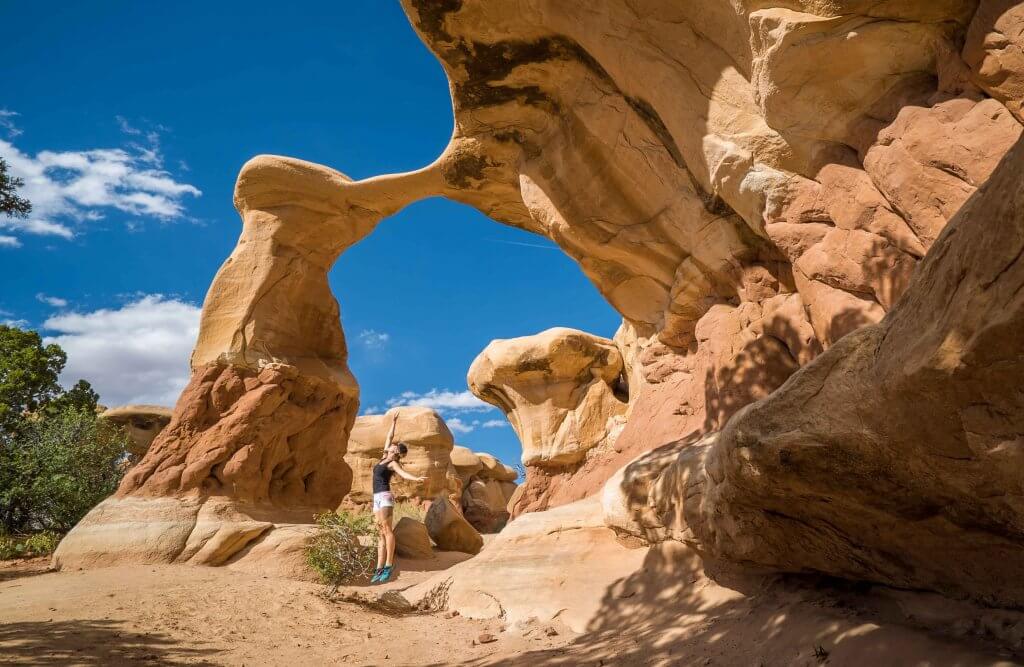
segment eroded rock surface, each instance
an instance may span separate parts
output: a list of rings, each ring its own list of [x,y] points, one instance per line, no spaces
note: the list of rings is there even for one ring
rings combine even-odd
[[[1019,606],[1024,600],[1024,537],[1019,478],[1024,465],[1019,447],[1024,429],[1024,399],[1017,388],[1024,373],[1024,185],[1024,144],[1017,144],[985,187],[966,204],[928,253],[905,294],[881,323],[851,333],[793,376],[783,388],[738,413],[720,433],[655,452],[630,465],[607,494],[609,523],[631,533],[686,541],[708,555],[785,571],[814,571],[972,597],[989,604]]]

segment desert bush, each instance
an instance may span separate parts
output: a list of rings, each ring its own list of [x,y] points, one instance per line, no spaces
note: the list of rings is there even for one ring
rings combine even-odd
[[[329,587],[331,594],[340,586],[361,577],[371,575],[376,563],[377,529],[371,514],[342,511],[327,512],[317,516],[318,532],[306,549],[307,562],[313,570],[317,572],[322,582]]]
[[[124,473],[129,439],[124,431],[96,417],[94,410],[65,406],[55,413],[38,415],[25,421],[18,433],[0,447],[0,530],[13,534],[44,530],[62,532],[69,530],[95,505],[115,491]]]
[[[0,560],[9,560],[19,558],[26,558],[50,555],[56,548],[61,538],[59,534],[49,531],[25,535],[0,535]]]

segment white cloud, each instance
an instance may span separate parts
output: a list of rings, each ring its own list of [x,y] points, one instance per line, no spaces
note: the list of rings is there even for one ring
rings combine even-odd
[[[0,324],[10,327],[13,327],[21,329],[27,329],[30,323],[26,320],[22,319],[0,319]]]
[[[509,426],[508,420],[503,419],[485,420],[481,425],[481,427],[486,428],[504,428]]]
[[[75,235],[75,227],[85,222],[102,219],[111,208],[135,216],[149,216],[167,221],[185,216],[184,200],[186,196],[201,197],[201,191],[193,185],[179,182],[163,168],[159,132],[138,130],[119,117],[118,121],[127,136],[146,138],[146,145],[131,140],[125,148],[102,148],[77,151],[41,151],[34,156],[24,153],[7,140],[0,139],[0,156],[7,161],[10,174],[25,181],[18,194],[32,202],[33,210],[27,219],[0,216],[0,229],[31,234],[54,235],[69,239]],[[0,127],[7,127],[11,112],[0,111]]]
[[[53,296],[49,296],[43,293],[38,293],[36,296],[37,300],[55,308],[63,308],[68,305],[68,301],[62,298]]]
[[[385,332],[378,332],[373,329],[368,329],[360,332],[357,337],[360,343],[365,347],[369,349],[381,349],[387,346],[391,336]]]
[[[21,245],[20,241],[15,237],[7,235],[0,235],[0,246],[11,247],[20,247]]]
[[[476,427],[472,424],[468,424],[458,417],[446,418],[445,421],[450,430],[454,433],[466,434],[474,431]]]
[[[189,356],[198,334],[200,307],[184,302],[154,294],[139,297],[118,309],[102,309],[85,313],[64,313],[51,317],[44,322],[44,329],[54,333],[44,339],[46,343],[58,343],[67,353],[68,361],[61,378],[62,385],[69,386],[81,378],[89,381],[100,395],[102,403],[109,406],[131,403],[151,403],[173,406],[189,377]]]
[[[429,407],[442,412],[473,412],[491,410],[495,407],[480,400],[469,391],[455,392],[448,390],[439,390],[435,388],[425,393],[418,393],[410,391],[403,392],[400,396],[386,400],[388,407],[403,406],[412,406]]]

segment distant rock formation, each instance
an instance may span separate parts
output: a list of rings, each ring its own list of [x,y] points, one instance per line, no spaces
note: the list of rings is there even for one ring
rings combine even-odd
[[[130,453],[134,461],[145,455],[156,436],[167,426],[172,416],[172,410],[163,406],[130,404],[106,409],[99,414],[100,418],[124,428],[130,437],[132,444]]]

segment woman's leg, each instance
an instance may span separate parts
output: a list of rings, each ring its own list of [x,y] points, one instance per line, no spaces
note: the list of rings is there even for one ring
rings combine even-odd
[[[384,540],[380,538],[377,545],[377,554],[376,571],[380,571],[385,566],[386,552],[386,544]],[[374,512],[374,517],[377,524],[379,533],[383,536],[384,534],[384,524],[383,515],[384,511],[390,512],[390,508],[383,510],[378,510]]]
[[[395,550],[396,546],[392,523],[393,511],[391,507],[386,507],[381,510],[382,518],[381,529],[383,540],[380,541],[385,545],[386,553],[385,567],[391,567],[393,564]]]

